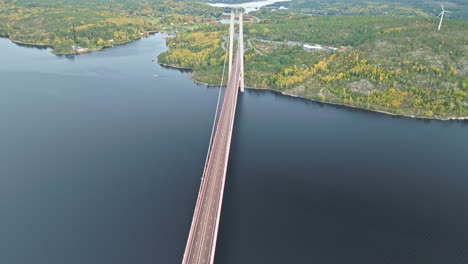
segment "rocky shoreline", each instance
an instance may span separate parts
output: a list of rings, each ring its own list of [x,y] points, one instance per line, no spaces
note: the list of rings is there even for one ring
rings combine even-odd
[[[432,117],[422,116],[409,115],[405,114],[397,114],[386,111],[381,110],[377,110],[356,106],[347,104],[330,102],[313,99],[300,96],[286,92],[282,92],[271,88],[259,88],[249,87],[245,86],[246,89],[271,91],[283,95],[302,99],[318,103],[342,107],[365,111],[374,113],[387,115],[395,117],[402,117],[423,120],[451,121],[464,121],[468,120],[468,116],[466,117],[440,117],[436,116]],[[187,70],[193,71],[193,69],[176,66],[162,63],[158,63],[163,66],[176,69]],[[213,85],[206,83],[200,82],[195,79],[191,78],[191,80],[198,84],[203,85],[210,87],[218,87],[217,85]]]
[[[418,116],[403,114],[397,114],[386,111],[366,108],[352,105],[340,103],[336,103],[312,99],[299,96],[285,92],[280,92],[270,88],[252,88],[250,87],[247,89],[266,90],[273,91],[284,95],[292,97],[299,98],[315,102],[324,104],[337,106],[356,109],[359,110],[375,113],[388,115],[396,117],[402,117],[415,119],[426,120],[451,121],[461,121],[468,120],[468,117],[436,117]]]
[[[162,63],[160,63],[158,64],[164,67],[176,69],[181,70],[193,72],[193,69],[191,68],[176,66],[168,64]],[[201,84],[201,83],[194,80],[196,82],[200,84]],[[207,86],[209,85],[207,84],[206,84]]]
[[[6,36],[10,41],[16,44],[21,45],[33,47],[44,48],[53,48],[53,46],[49,44],[35,43],[29,43],[16,40],[9,38],[9,36]]]

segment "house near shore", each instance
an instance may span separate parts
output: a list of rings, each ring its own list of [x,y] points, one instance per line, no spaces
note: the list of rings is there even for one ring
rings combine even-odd
[[[87,48],[85,48],[78,46],[72,46],[73,50],[74,50],[79,53],[85,52],[89,49]]]

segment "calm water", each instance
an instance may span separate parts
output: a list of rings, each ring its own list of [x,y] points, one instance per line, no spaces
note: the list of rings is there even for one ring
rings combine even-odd
[[[216,3],[207,3],[210,5],[215,7],[234,8],[243,8],[246,13],[249,13],[257,10],[262,8],[263,7],[275,4],[275,3],[284,2],[288,2],[292,0],[261,0],[259,1],[248,2],[237,4]]]
[[[193,84],[189,74],[160,67],[152,59],[166,49],[163,36],[158,35],[104,51],[70,58],[53,56],[49,51],[17,46],[0,38],[0,264],[86,264],[180,263],[195,203],[208,142],[218,89]],[[216,263],[228,264],[249,263],[321,263],[464,264],[468,263],[468,124],[463,122],[432,122],[391,117],[319,104],[283,96],[270,92],[248,90],[240,96],[216,259]]]

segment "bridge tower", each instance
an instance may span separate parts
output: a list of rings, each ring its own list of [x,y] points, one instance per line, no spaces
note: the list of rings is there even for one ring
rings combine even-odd
[[[244,92],[244,43],[243,18],[243,14],[241,11],[239,14],[239,39],[240,59],[240,91],[243,92]]]
[[[229,45],[229,76],[231,75],[233,59],[233,51],[234,41],[235,23],[235,13],[232,9],[231,14],[230,26]]]
[[[238,44],[238,48],[240,51],[240,73],[239,71],[240,77],[240,91],[244,93],[244,49],[243,18],[243,14],[241,11],[238,15],[239,25]],[[231,76],[232,67],[233,61],[234,46],[235,30],[235,23],[236,13],[233,11],[231,11],[230,29],[229,44],[229,76]]]

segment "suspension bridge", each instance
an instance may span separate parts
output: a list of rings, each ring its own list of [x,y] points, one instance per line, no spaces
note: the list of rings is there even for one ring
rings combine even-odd
[[[236,14],[232,11],[231,16],[228,57],[229,59],[228,65],[229,71],[226,89],[220,111],[218,112],[220,97],[218,99],[218,104],[207,158],[199,191],[196,205],[182,263],[185,264],[212,264],[214,261],[217,237],[218,233],[227,169],[238,96],[238,91],[244,92],[244,56],[243,13]],[[238,15],[239,26],[238,45],[236,53],[234,55],[235,19]],[[221,84],[225,81],[222,79]]]

